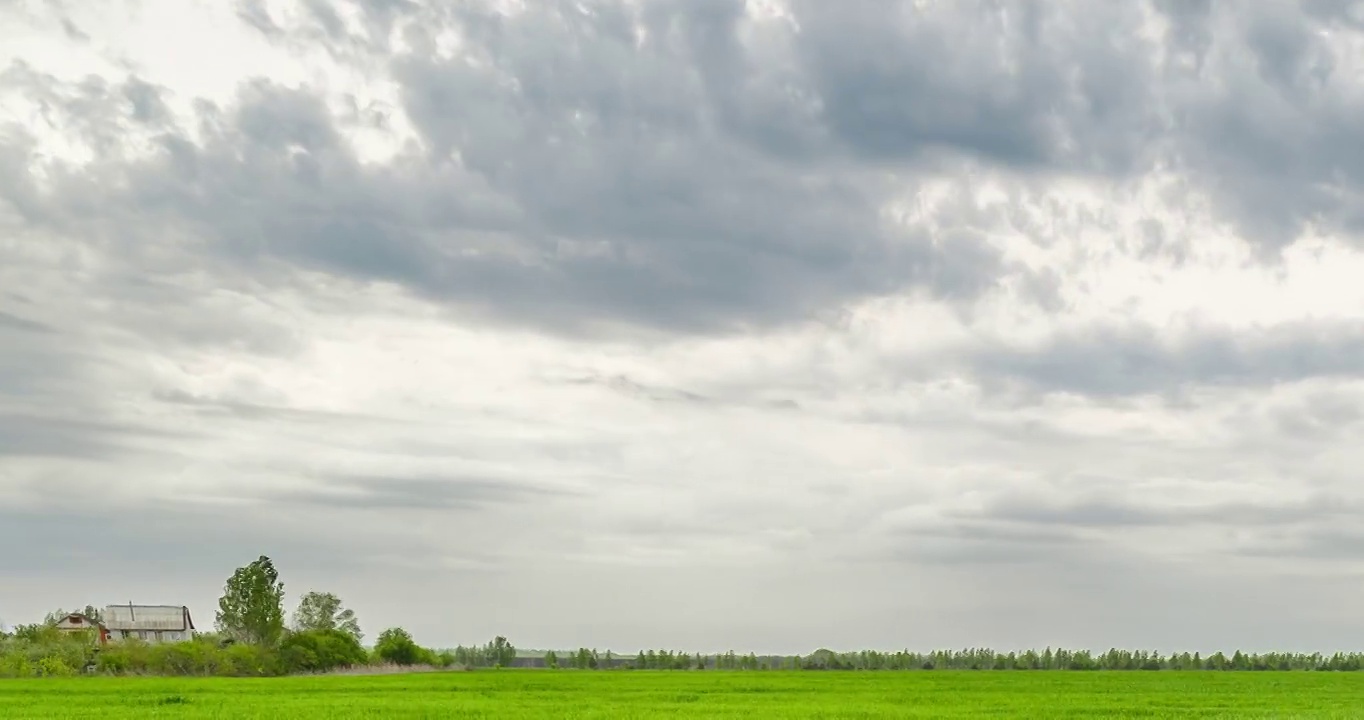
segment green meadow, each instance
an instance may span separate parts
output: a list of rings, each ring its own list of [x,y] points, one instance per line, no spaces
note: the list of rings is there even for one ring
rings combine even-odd
[[[1316,672],[993,672],[947,671],[912,673],[870,672],[711,672],[486,670],[385,675],[345,675],[254,679],[102,677],[0,681],[0,717],[7,718],[482,718],[505,720],[520,718],[838,718],[975,717],[1084,718],[1364,718],[1364,674]]]

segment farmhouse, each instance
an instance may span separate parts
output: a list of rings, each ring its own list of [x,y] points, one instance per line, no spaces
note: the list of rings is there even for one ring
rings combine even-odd
[[[105,609],[103,618],[107,639],[115,642],[127,639],[137,639],[147,642],[177,642],[191,639],[195,628],[188,608],[184,606],[156,605],[127,605],[110,605]]]
[[[108,642],[108,632],[102,624],[80,613],[71,613],[59,620],[56,626],[58,630],[68,633],[89,632],[97,633],[97,641],[101,643]]]

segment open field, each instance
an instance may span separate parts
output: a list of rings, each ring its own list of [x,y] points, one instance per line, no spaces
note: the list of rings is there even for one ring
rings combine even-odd
[[[511,671],[258,679],[83,678],[0,681],[0,716],[7,718],[359,718],[363,717],[470,718],[773,718],[1030,717],[1073,718],[1111,717],[1332,718],[1364,717],[1364,673],[1067,672],[992,672],[946,671],[917,673],[703,672],[591,672]]]

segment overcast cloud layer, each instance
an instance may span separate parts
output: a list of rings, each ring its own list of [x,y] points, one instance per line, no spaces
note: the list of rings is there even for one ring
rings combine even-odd
[[[1043,647],[1333,650],[1364,645],[1357,599],[1364,568],[1364,162],[1364,2],[1061,2],[685,0],[459,3],[418,0],[131,0],[103,3],[4,0],[0,13],[0,622],[30,622],[58,605],[185,602],[207,627],[224,578],[261,553],[274,557],[290,592],[333,590],[354,606],[369,633],[400,623],[429,645],[482,642],[500,632],[520,646],[807,652],[815,648]]]

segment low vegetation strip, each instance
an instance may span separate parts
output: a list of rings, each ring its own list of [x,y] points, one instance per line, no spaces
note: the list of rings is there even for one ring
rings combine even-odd
[[[80,678],[0,682],[0,707],[4,718],[306,718],[402,717],[407,718],[596,718],[616,720],[666,718],[858,718],[953,717],[1144,718],[1356,718],[1364,704],[1364,676],[1351,673],[1251,673],[989,672],[947,671],[930,673],[678,672],[641,671],[625,673],[519,670],[486,670],[462,673],[238,679],[212,678]]]

